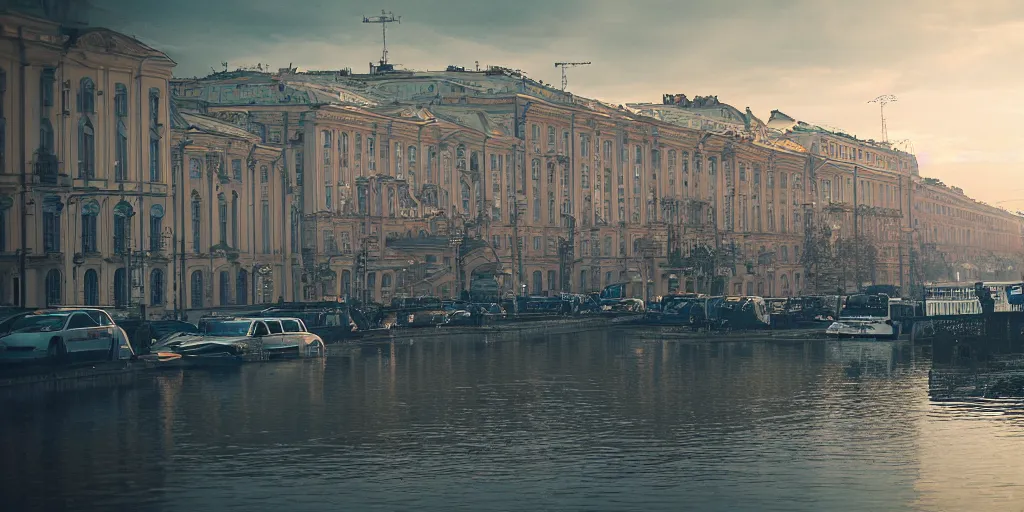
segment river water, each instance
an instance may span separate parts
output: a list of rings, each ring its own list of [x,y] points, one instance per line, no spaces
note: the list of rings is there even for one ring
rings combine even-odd
[[[0,429],[0,509],[9,510],[261,511],[422,510],[469,511],[540,510],[865,510],[1023,510],[1024,495],[1024,406],[1010,402],[934,403],[927,398],[927,352],[904,343],[801,341],[696,342],[615,330],[567,335],[490,339],[453,337],[349,347],[321,362],[295,361],[217,370],[168,371],[141,377],[134,385],[4,398]]]

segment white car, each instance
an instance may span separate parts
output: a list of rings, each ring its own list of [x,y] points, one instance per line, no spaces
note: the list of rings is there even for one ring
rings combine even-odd
[[[324,343],[320,337],[308,332],[302,320],[293,318],[241,318],[233,317],[213,319],[200,324],[201,334],[193,335],[188,334],[164,339],[152,348],[155,352],[168,351],[191,357],[214,358],[228,358],[248,361],[282,357],[314,358],[324,356],[326,352]]]
[[[117,327],[105,311],[97,309],[53,309],[21,314],[4,321],[0,327],[0,360],[37,360],[46,359],[58,363],[104,360],[116,360],[122,358],[122,345],[127,343],[122,330]]]

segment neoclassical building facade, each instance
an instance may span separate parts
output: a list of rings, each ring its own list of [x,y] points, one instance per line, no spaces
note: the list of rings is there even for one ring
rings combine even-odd
[[[4,303],[37,306],[65,304],[111,305],[150,304],[161,308],[170,299],[169,214],[170,156],[168,152],[168,81],[175,63],[164,54],[122,34],[103,29],[65,29],[55,23],[36,18],[7,13],[0,14],[0,298]]]
[[[479,296],[595,291],[626,282],[632,295],[650,297],[678,291],[775,296],[854,290],[866,284],[914,285],[932,281],[1019,277],[1024,247],[1021,216],[969,199],[958,189],[921,176],[914,156],[889,145],[810,125],[773,110],[767,122],[712,97],[665,96],[661,102],[614,106],[557,90],[505,68],[354,75],[350,72],[234,71],[193,79],[171,79],[173,60],[125,35],[102,29],[70,29],[30,16],[1,14],[0,29],[0,302],[35,307],[72,304],[118,307],[158,317],[279,301],[334,300],[343,296],[383,302],[400,295]],[[847,261],[843,252],[870,246],[851,266],[821,263],[821,246],[828,247],[827,259]]]

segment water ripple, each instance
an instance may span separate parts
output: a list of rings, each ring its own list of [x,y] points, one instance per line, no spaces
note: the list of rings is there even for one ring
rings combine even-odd
[[[813,341],[691,342],[623,331],[483,343],[470,337],[365,348],[330,357],[325,363],[290,362],[229,370],[160,374],[129,388],[84,391],[10,404],[0,422],[0,466],[4,469],[0,492],[16,510],[269,510],[681,510],[1019,510],[1021,489],[1024,401],[928,402],[926,357],[905,344]]]

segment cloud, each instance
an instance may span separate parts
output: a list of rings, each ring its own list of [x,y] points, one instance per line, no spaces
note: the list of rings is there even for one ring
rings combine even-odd
[[[205,74],[225,60],[232,65],[267,63],[276,68],[290,63],[305,68],[363,70],[380,56],[380,27],[362,24],[362,16],[379,14],[382,5],[403,19],[388,30],[391,61],[412,69],[438,69],[449,65],[499,64],[526,70],[532,77],[556,84],[561,78],[554,61],[593,61],[593,65],[568,70],[571,91],[615,103],[659,100],[662,93],[716,94],[724,101],[752,109],[764,119],[772,108],[809,121],[841,127],[868,139],[880,137],[879,111],[867,100],[888,92],[900,98],[886,109],[891,139],[910,139],[919,153],[928,155],[928,163],[952,173],[971,162],[970,181],[1005,180],[1004,172],[977,172],[985,167],[1022,168],[1024,159],[1017,148],[1016,116],[1024,111],[1021,95],[1024,77],[1016,63],[1024,50],[1024,2],[1013,0],[900,0],[706,0],[633,0],[527,0],[482,2],[478,0],[391,0],[387,2],[320,0],[93,0],[92,22],[130,33],[168,52],[179,63],[178,76]],[[986,186],[987,193],[998,193],[998,187]]]

